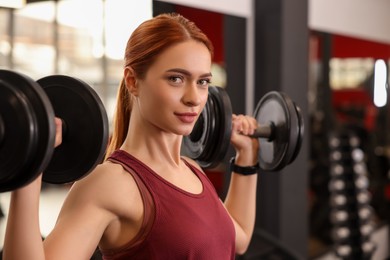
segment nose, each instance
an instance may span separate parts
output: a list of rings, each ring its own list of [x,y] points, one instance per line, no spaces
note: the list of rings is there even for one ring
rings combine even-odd
[[[188,106],[196,106],[200,105],[202,101],[202,97],[200,92],[196,84],[190,84],[192,85],[188,85],[185,89],[185,91],[182,99],[184,104],[185,104]]]

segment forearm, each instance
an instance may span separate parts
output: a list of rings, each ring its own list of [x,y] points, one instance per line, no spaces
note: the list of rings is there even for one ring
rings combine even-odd
[[[239,227],[236,230],[237,241],[236,245],[238,253],[245,251],[248,246],[254,230],[256,210],[256,195],[258,174],[255,174],[247,176],[241,175],[233,172],[231,176],[230,186],[225,201],[225,205],[231,216]],[[236,157],[236,163],[242,166],[247,166],[254,165],[253,159],[244,160],[239,157]]]
[[[232,172],[231,182],[227,196],[225,201],[225,205],[228,211],[234,220],[239,226],[243,233],[237,233],[238,238],[237,241],[237,247],[245,250],[249,243],[252,236],[255,222],[256,206],[256,187],[257,177],[256,175],[248,176],[241,176]]]
[[[14,260],[21,259],[44,259],[44,253],[42,239],[39,224],[39,203],[41,184],[41,177],[37,177],[39,178],[26,186],[12,192],[11,196],[9,212],[7,219],[7,224],[3,252],[3,259],[10,259]]]

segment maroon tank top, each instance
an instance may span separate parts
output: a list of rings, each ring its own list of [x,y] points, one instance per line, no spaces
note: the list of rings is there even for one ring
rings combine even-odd
[[[144,222],[140,231],[135,238],[120,248],[111,250],[101,250],[104,260],[123,259],[159,259],[163,260],[180,259],[207,260],[226,260],[235,258],[235,232],[233,222],[221,202],[212,184],[205,175],[192,165],[185,161],[186,164],[200,180],[203,186],[201,194],[192,194],[177,187],[164,179],[139,160],[122,150],[113,152],[109,160],[123,165],[134,178],[140,190],[144,205]]]

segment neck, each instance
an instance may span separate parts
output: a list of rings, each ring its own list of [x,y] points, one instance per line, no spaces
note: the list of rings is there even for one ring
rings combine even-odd
[[[167,133],[143,120],[138,120],[137,117],[132,115],[130,121],[127,136],[121,148],[122,149],[145,162],[151,164],[160,164],[164,161],[164,165],[170,165],[177,168],[181,162],[181,157],[180,152],[181,150],[182,136],[170,133]]]

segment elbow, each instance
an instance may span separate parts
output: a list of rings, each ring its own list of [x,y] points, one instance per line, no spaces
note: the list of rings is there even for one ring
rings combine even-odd
[[[242,255],[246,253],[249,247],[251,240],[251,238],[249,237],[246,239],[242,239],[242,241],[236,245],[236,254],[238,255]]]

